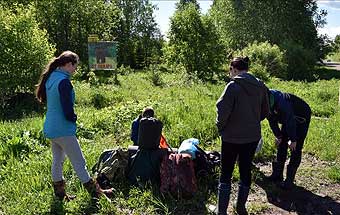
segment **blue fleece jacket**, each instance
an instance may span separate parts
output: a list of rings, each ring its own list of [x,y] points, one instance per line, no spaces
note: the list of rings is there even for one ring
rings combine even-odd
[[[75,99],[75,94],[72,85],[70,81],[70,75],[68,72],[58,69],[52,72],[45,85],[46,87],[47,105],[47,109],[45,121],[43,130],[46,137],[51,139],[54,138],[66,136],[72,136],[76,134],[76,123],[77,117],[75,113],[73,108]]]
[[[289,100],[289,95],[285,93],[283,93],[277,90],[272,90],[271,88],[270,92],[274,97],[274,106],[271,110],[271,113],[268,119],[270,126],[275,136],[275,137],[280,138],[283,136],[283,132],[285,132],[288,136],[291,141],[295,142],[297,137],[296,132],[296,123],[294,115],[294,110],[292,105],[290,101]],[[282,124],[282,129],[280,129],[278,124]]]

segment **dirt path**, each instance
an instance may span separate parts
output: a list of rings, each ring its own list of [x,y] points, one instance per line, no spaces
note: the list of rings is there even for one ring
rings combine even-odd
[[[333,69],[337,69],[336,70],[340,71],[340,62],[325,62],[325,64],[328,68],[329,67]]]
[[[340,215],[340,184],[330,181],[325,174],[325,170],[329,167],[328,163],[316,159],[312,156],[308,155],[304,155],[302,162],[296,177],[296,187],[290,191],[284,191],[271,182],[265,178],[271,174],[271,164],[269,163],[256,164],[256,169],[253,171],[255,176],[255,182],[252,186],[251,192],[249,196],[247,206],[249,214],[266,215],[320,215]],[[237,191],[237,185],[234,183],[232,194],[232,202],[235,202]],[[228,210],[230,214],[234,213],[231,205]]]

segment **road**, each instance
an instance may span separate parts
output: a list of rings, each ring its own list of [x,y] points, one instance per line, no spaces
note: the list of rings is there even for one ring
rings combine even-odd
[[[340,71],[340,62],[324,62],[326,66],[332,68],[332,69],[336,69],[336,70]]]

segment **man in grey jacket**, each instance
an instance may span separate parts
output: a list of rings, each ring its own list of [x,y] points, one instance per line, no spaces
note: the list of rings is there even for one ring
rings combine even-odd
[[[259,80],[252,75],[248,73],[249,57],[243,58],[239,57],[232,60],[230,67],[230,75],[232,80],[228,83],[217,103],[217,115],[216,124],[222,140],[221,161],[221,174],[218,189],[218,214],[225,214],[228,206],[231,186],[231,179],[237,157],[239,162],[240,180],[236,209],[238,214],[248,214],[245,205],[247,200],[251,183],[251,165],[255,152],[258,143],[261,138],[261,121],[266,118],[269,113],[269,109],[268,88]]]

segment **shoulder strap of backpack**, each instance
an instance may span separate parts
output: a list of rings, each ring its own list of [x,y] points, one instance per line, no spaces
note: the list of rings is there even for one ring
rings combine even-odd
[[[113,151],[114,150],[107,150],[103,152],[100,156],[98,160],[94,166],[92,168],[92,170],[91,168],[93,174],[95,174],[95,173],[100,171],[100,164],[102,163],[103,157],[107,155],[109,153]]]
[[[194,145],[200,153],[202,153],[207,159],[208,157],[208,156],[206,152],[201,148],[197,145],[194,144]]]

